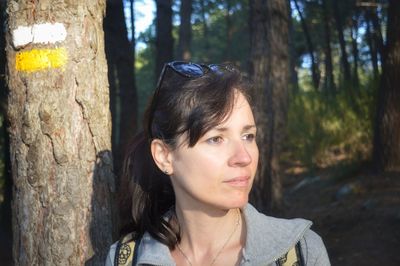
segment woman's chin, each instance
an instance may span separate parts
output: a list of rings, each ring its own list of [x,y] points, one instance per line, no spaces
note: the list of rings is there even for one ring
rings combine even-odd
[[[229,203],[227,203],[227,209],[243,208],[247,203],[248,205],[248,196],[249,195],[234,199],[230,199]]]

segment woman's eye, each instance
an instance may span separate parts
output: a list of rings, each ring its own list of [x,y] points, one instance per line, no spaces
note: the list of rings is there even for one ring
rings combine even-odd
[[[207,138],[207,142],[210,144],[218,144],[222,142],[223,140],[223,138],[219,136],[214,136],[216,137],[212,137],[208,139]]]
[[[254,140],[255,138],[255,134],[251,133],[249,134],[247,134],[243,136],[243,139],[250,142]]]

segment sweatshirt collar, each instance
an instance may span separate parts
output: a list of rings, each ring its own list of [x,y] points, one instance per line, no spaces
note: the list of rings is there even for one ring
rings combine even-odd
[[[147,232],[146,232],[141,239],[140,244],[138,250],[137,265],[149,265],[170,266],[174,266],[176,265],[172,257],[168,246],[160,242],[155,239]]]
[[[266,216],[260,213],[251,205],[248,204],[242,209],[246,225],[247,233],[245,246],[242,251],[242,263],[250,265],[267,265],[275,261],[290,250],[302,237],[306,231],[313,225],[310,221],[302,219],[283,219]],[[153,238],[147,231],[143,236],[139,245],[137,261],[138,265],[147,265],[174,266],[176,265],[171,255],[169,248],[165,245]]]
[[[244,216],[246,224],[247,232],[246,244],[242,252],[243,257],[242,259],[252,265],[266,265],[272,263],[286,253],[301,239],[304,234],[311,226],[313,222],[302,219],[283,219],[266,216],[260,213],[251,205],[247,204],[243,209]]]

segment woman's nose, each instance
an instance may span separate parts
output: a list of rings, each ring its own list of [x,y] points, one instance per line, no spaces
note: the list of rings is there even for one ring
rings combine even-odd
[[[252,162],[252,158],[245,143],[242,142],[244,141],[238,141],[233,145],[232,149],[232,153],[228,163],[229,163],[230,166],[245,166],[251,163]]]

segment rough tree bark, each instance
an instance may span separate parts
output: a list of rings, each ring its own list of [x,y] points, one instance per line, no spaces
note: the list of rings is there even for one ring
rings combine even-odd
[[[165,63],[171,61],[173,58],[173,48],[172,25],[172,0],[156,0],[157,17],[156,18],[156,47],[157,51],[156,58],[156,77],[158,77]]]
[[[400,2],[397,0],[390,0],[388,10],[387,43],[385,49],[386,54],[385,63],[381,80],[379,95],[375,128],[373,156],[375,165],[379,171],[400,171],[400,82],[400,77],[399,73],[400,65],[400,26]]]
[[[8,20],[6,53],[7,51],[8,110],[11,164],[14,184],[13,205],[13,255],[15,265],[99,265],[103,264],[109,246],[112,241],[112,224],[111,209],[114,186],[110,137],[111,126],[106,62],[105,57],[102,24],[105,8],[105,1],[92,1],[88,0],[76,1],[15,1],[9,0],[7,4]]]
[[[0,174],[0,182],[3,181],[3,189],[0,193],[3,193],[3,200],[0,205],[0,233],[2,236],[0,243],[0,254],[1,262],[5,265],[12,265],[12,252],[11,248],[12,244],[11,202],[12,198],[12,178],[10,172],[9,149],[9,141],[6,123],[5,120],[7,96],[7,88],[5,80],[6,53],[5,52],[5,28],[4,28],[6,17],[5,18],[6,1],[0,1],[0,25],[2,25],[0,28],[0,110],[1,114],[0,117],[1,121],[0,134],[0,157],[4,164]]]
[[[181,1],[180,16],[181,21],[180,23],[179,32],[178,55],[178,59],[186,61],[190,61],[191,57],[191,53],[190,49],[191,43],[191,24],[192,4],[192,0],[188,0],[186,1]]]
[[[282,191],[281,178],[279,164],[280,147],[284,134],[284,130],[286,119],[289,72],[288,21],[288,8],[286,0],[267,1],[263,0],[251,0],[250,5],[251,53],[250,72],[254,82],[254,87],[252,96],[256,102],[257,109],[255,115],[258,126],[258,141],[260,152],[260,165],[253,189],[251,198],[255,205],[261,210],[272,210],[281,208],[282,202]]]

